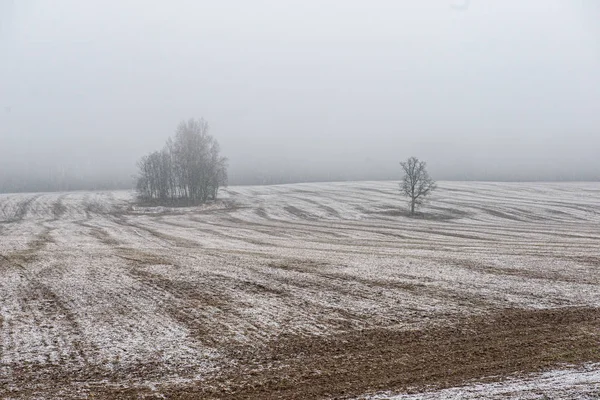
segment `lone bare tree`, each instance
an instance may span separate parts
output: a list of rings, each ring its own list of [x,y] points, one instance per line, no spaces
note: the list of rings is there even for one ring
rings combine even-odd
[[[426,162],[420,160],[415,157],[410,157],[406,162],[399,162],[404,171],[404,176],[400,188],[403,195],[409,198],[409,200],[411,215],[415,215],[415,207],[422,205],[426,198],[437,187],[435,182],[429,175],[426,169]]]

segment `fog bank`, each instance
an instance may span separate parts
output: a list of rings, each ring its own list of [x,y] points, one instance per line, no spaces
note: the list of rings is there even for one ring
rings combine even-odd
[[[205,117],[230,162],[230,183],[262,184],[322,180],[400,179],[399,161],[413,155],[428,161],[433,178],[443,180],[600,180],[600,114],[596,110],[600,100],[600,5],[592,0],[508,0],[497,2],[358,0],[156,1],[0,0],[0,187],[3,191],[130,187],[138,158],[160,147],[182,119]]]

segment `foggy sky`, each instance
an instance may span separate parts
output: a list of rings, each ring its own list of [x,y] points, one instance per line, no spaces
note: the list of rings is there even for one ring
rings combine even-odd
[[[130,180],[137,158],[160,147],[182,119],[204,116],[229,160],[232,183],[263,174],[318,176],[333,179],[400,179],[399,161],[413,155],[426,160],[435,179],[576,180],[600,179],[600,5],[594,0],[470,0],[271,0],[157,1],[135,0],[0,0],[0,179],[17,171],[43,176],[63,169],[85,177]]]

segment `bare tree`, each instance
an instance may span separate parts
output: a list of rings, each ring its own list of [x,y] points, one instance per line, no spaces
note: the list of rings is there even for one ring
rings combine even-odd
[[[411,215],[414,215],[416,207],[422,205],[426,198],[437,187],[435,182],[429,175],[426,169],[426,162],[420,160],[415,157],[410,157],[406,162],[399,162],[404,171],[404,176],[400,188],[403,195],[409,198],[409,200]]]
[[[202,119],[198,120],[190,119],[179,124],[173,139],[169,138],[162,151],[156,151],[142,158],[138,163],[139,168],[137,186],[138,194],[141,199],[166,203],[174,203],[199,204],[204,203],[209,200],[216,200],[219,188],[227,185],[227,159],[221,156],[218,142],[208,133],[209,127],[206,121]]]

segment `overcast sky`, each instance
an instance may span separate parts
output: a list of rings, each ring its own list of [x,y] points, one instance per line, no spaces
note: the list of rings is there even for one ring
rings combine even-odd
[[[358,178],[399,178],[399,161],[413,155],[428,161],[432,175],[439,179],[600,179],[600,4],[595,0],[429,0],[216,0],[212,1],[86,0],[0,0],[0,168],[6,170],[68,168],[130,177],[140,156],[161,146],[182,118],[203,117],[208,120],[230,163],[232,178],[254,170],[344,171]]]

